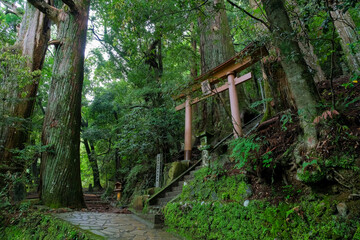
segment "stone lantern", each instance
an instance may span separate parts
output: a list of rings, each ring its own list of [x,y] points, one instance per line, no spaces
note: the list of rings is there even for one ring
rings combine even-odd
[[[115,185],[115,187],[114,192],[115,192],[117,197],[117,201],[120,201],[121,197],[122,184],[120,182],[116,182]]]

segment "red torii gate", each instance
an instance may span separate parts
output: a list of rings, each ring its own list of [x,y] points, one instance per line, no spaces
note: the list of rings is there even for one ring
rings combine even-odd
[[[229,89],[229,94],[233,127],[234,129],[234,135],[236,138],[242,135],[242,129],[237,94],[236,89],[236,85],[244,82],[252,78],[251,72],[240,77],[235,77],[237,72],[239,72],[249,67],[268,54],[268,52],[264,46],[257,47],[253,44],[251,44],[230,59],[195,79],[193,84],[188,88],[182,91],[182,93],[173,99],[176,100],[186,98],[185,103],[177,106],[176,109],[178,111],[185,108],[185,135],[184,158],[186,160],[191,160],[191,153],[192,145],[191,147],[192,125],[192,110],[191,105],[223,91]],[[190,94],[200,89],[201,87],[205,96],[199,98],[191,99]],[[219,82],[227,77],[228,83],[212,90],[210,85],[213,85]]]

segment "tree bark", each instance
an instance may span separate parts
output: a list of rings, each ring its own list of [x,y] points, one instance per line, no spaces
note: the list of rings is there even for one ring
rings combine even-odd
[[[352,72],[360,74],[360,50],[358,46],[356,50],[351,50],[351,45],[355,45],[356,43],[360,41],[360,38],[356,31],[356,27],[354,22],[348,11],[344,13],[338,9],[334,9],[334,11],[331,11],[331,15],[334,20],[334,24],[337,31],[340,37],[340,43],[346,58],[349,68]]]
[[[40,10],[51,16],[56,21],[58,26],[57,33],[57,39],[59,43],[56,48],[51,85],[46,113],[43,126],[42,141],[43,145],[47,145],[51,148],[42,154],[42,191],[41,196],[44,204],[53,207],[65,207],[80,208],[85,207],[82,190],[80,172],[80,137],[81,115],[81,97],[84,73],[84,53],[86,42],[87,25],[89,12],[90,0],[76,0],[72,1],[74,4],[60,10],[48,7],[43,1],[27,0]]]
[[[17,149],[22,149],[27,141],[29,136],[28,127],[26,125],[30,120],[36,101],[36,97],[39,81],[39,76],[33,78],[32,83],[31,83],[22,88],[22,92],[14,92],[8,93],[18,100],[7,104],[10,117],[11,116],[22,120],[20,121],[15,121],[11,126],[7,125],[2,125],[0,140],[0,144],[2,144],[4,148],[0,148],[0,158],[3,166],[8,166],[11,172],[22,172],[24,169],[24,164],[17,159],[13,159],[14,155],[12,150]],[[27,57],[26,67],[32,72],[42,68],[47,48],[47,43],[50,37],[50,19],[31,5],[27,3],[25,13],[22,20],[18,34],[18,38],[13,48],[19,51],[21,55]],[[26,91],[26,96],[21,95]]]
[[[210,0],[204,7],[203,11],[199,17],[198,22],[200,30],[200,43],[201,69],[201,73],[203,74],[219,65],[235,55],[234,47],[230,33],[229,25],[225,9],[223,0]],[[200,116],[200,122],[196,123],[195,129],[198,132],[208,131],[221,138],[222,135],[227,134],[232,130],[232,125],[228,115],[230,111],[228,93],[222,93],[208,101],[204,101],[196,105],[194,109],[197,116]],[[248,105],[248,103],[244,89],[242,85],[237,87],[239,106],[241,115],[243,118],[244,112]]]
[[[313,149],[317,143],[317,133],[314,125],[313,120],[317,114],[316,105],[319,98],[315,84],[302,55],[298,43],[290,36],[293,32],[284,4],[283,0],[264,0],[263,5],[269,21],[271,30],[273,34],[275,45],[280,49],[281,63],[288,78],[289,85],[299,112],[301,126],[304,133],[304,138],[306,145],[309,149]]]
[[[297,15],[293,19],[294,27],[298,27],[300,30],[298,31],[299,43],[298,41],[302,54],[303,52],[304,59],[309,67],[313,70],[314,77],[314,81],[318,83],[319,82],[326,81],[326,79],[325,74],[320,65],[318,62],[319,62],[317,55],[315,54],[313,45],[311,43],[308,38],[308,30],[304,23],[300,17],[298,17],[300,14],[299,6],[298,5],[297,0],[289,0],[288,3],[292,5],[293,5],[295,14]]]
[[[267,47],[269,51],[273,51],[276,53],[276,57],[271,56],[267,56],[261,60],[261,67],[263,78],[264,90],[265,94],[265,98],[269,99],[272,98],[273,100],[266,103],[264,115],[262,121],[265,121],[269,119],[278,112],[286,110],[290,108],[295,108],[295,104],[289,86],[288,80],[280,63],[279,58],[279,49],[273,45],[269,44]],[[268,23],[265,24],[261,22],[256,23],[256,24],[259,35],[264,34],[268,34],[270,27]],[[254,0],[250,0],[250,4],[252,8],[256,9],[259,7],[259,3]]]

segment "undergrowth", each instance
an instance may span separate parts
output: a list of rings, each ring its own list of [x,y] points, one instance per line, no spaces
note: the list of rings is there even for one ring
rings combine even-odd
[[[28,212],[13,218],[8,226],[1,226],[0,231],[0,239],[6,240],[23,239],[21,240],[34,239],[54,240],[57,239],[78,240],[99,239],[103,239],[103,238],[81,229],[77,228],[74,226],[49,214],[45,214],[37,212]]]
[[[179,202],[169,203],[164,210],[165,222],[169,229],[189,239],[360,239],[360,227],[357,215],[350,218],[344,218],[337,214],[336,203],[325,197],[316,199],[316,198],[303,197],[302,201],[295,203],[280,202],[277,206],[265,200],[248,200],[251,193],[243,175],[215,177],[208,168],[204,168],[195,173],[195,179],[184,187]]]
[[[303,201],[298,204],[291,204],[281,203],[276,207],[265,201],[254,200],[246,207],[237,202],[230,202],[210,201],[202,203],[198,202],[193,202],[184,204],[180,203],[172,203],[167,205],[165,211],[165,219],[170,231],[174,231],[190,239],[283,239],[360,239],[360,226],[358,221],[352,220],[344,219],[334,214],[334,204],[326,200],[310,201]]]

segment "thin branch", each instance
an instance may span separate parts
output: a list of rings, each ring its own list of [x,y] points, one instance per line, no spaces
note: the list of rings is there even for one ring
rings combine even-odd
[[[40,11],[45,14],[52,20],[55,22],[58,22],[59,19],[58,18],[60,11],[60,10],[50,5],[42,0],[29,0],[27,1]]]
[[[102,42],[106,41],[105,40],[100,38],[99,36],[95,31],[94,27],[92,28],[88,28],[88,30],[92,32],[95,37],[97,41]]]
[[[260,10],[261,11],[261,15],[266,19],[267,19],[266,15],[261,7],[258,2],[259,1],[255,1],[255,2],[257,6]]]
[[[328,15],[331,21],[333,29],[332,30],[331,47],[331,62],[330,81],[330,85],[332,101],[332,108],[334,109],[336,108],[335,103],[336,105],[335,99],[335,95],[333,83],[334,74],[335,58],[335,33],[336,29],[335,25],[335,21],[332,16],[331,13],[330,8],[328,5],[328,3],[326,3],[328,10]]]
[[[99,154],[96,154],[97,157],[108,154],[111,150],[112,143],[111,139],[112,138],[108,139],[109,145],[107,151],[104,152]]]
[[[11,13],[19,17],[21,17],[23,15],[23,11],[14,4],[11,3],[5,0],[0,0],[0,4],[1,3],[7,7],[7,13]]]
[[[42,104],[42,98],[40,97],[38,97],[36,102],[37,102],[38,105],[40,109],[43,114],[44,116],[45,114],[45,110]]]
[[[62,2],[66,4],[71,10],[71,12],[75,12],[75,14],[78,10],[76,5],[73,0],[62,0]]]
[[[129,106],[129,109],[142,108],[150,109],[150,107],[145,105],[135,105],[133,106]]]
[[[20,16],[15,12],[11,11],[13,10],[8,9],[5,13],[5,15],[10,14],[14,14],[16,17],[21,18],[21,16]]]
[[[234,7],[237,8],[250,17],[260,22],[265,25],[269,30],[270,28],[270,27],[266,22],[261,19],[256,17],[248,12],[244,9],[230,0],[227,0],[228,3]]]

